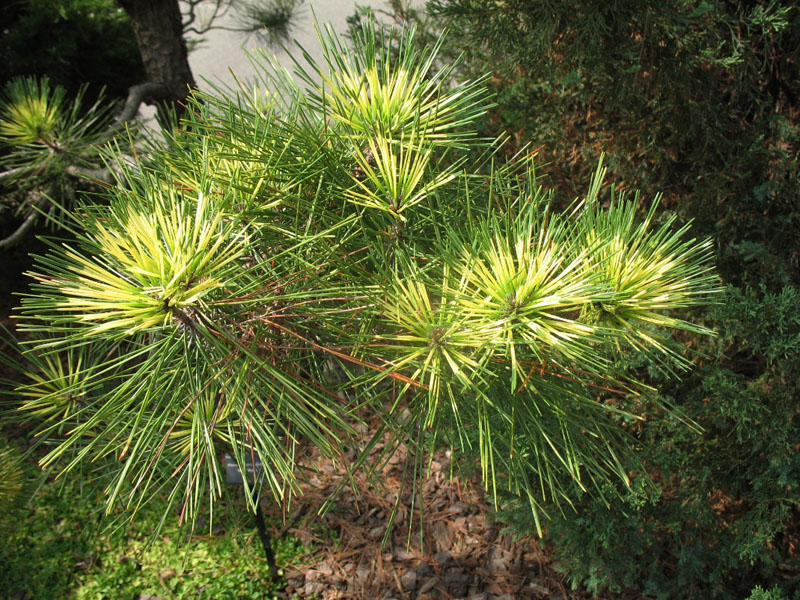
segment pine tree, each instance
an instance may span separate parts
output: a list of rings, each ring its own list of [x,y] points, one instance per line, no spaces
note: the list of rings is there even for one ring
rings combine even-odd
[[[415,46],[413,29],[388,38],[366,24],[350,49],[328,29],[320,32],[325,62],[298,61],[294,79],[265,54],[256,55],[259,82],[211,94],[193,92],[181,127],[124,157],[119,140],[107,159],[114,177],[97,196],[86,196],[60,220],[74,240],[52,239],[30,274],[35,280],[18,313],[29,382],[18,388],[20,413],[33,422],[49,449],[40,463],[63,471],[94,466],[108,477],[108,510],[119,504],[134,510],[158,493],[180,504],[187,519],[225,493],[221,456],[232,454],[242,471],[257,460],[266,467],[264,481],[245,480],[247,491],[265,485],[280,504],[299,490],[298,453],[306,443],[335,458],[358,447],[353,469],[365,466],[370,449],[388,431],[396,443],[411,443],[418,473],[426,450],[448,443],[454,452],[478,452],[483,483],[494,496],[502,488],[529,501],[538,521],[542,500],[566,498],[565,484],[599,492],[605,480],[628,478],[627,438],[617,421],[646,390],[632,375],[611,370],[615,353],[631,348],[654,358],[666,371],[690,367],[684,351],[668,340],[665,330],[711,333],[674,315],[674,310],[707,303],[719,289],[710,265],[711,246],[669,221],[655,222],[657,199],[647,205],[603,187],[604,169],[599,165],[585,196],[563,213],[551,209],[528,152],[501,162],[502,140],[479,139],[473,127],[491,103],[482,80],[454,82],[452,67],[434,71],[438,45],[424,51]],[[356,425],[368,415],[383,423],[368,442],[359,442]],[[0,124],[7,131],[22,125],[6,110]],[[28,119],[50,118],[30,107]],[[27,150],[47,151],[37,140]]]

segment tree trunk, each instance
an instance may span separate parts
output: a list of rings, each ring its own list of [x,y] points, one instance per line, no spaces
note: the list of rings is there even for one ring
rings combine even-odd
[[[159,107],[163,108],[163,101],[179,108],[191,88],[196,86],[188,61],[186,45],[183,35],[180,10],[178,0],[118,0],[120,6],[127,12],[130,17],[149,83],[160,85],[162,90],[147,99],[149,101],[161,101]]]

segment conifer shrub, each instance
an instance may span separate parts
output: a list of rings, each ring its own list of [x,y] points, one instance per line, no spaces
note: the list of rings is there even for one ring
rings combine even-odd
[[[635,441],[619,422],[634,419],[645,398],[679,420],[679,415],[639,383],[640,374],[619,362],[626,351],[645,357],[665,373],[690,369],[692,356],[668,332],[704,337],[710,329],[676,312],[710,303],[721,289],[711,266],[712,246],[672,218],[657,218],[658,197],[645,201],[605,185],[602,164],[587,183],[589,190],[566,210],[556,210],[537,176],[530,151],[504,159],[504,141],[479,137],[474,128],[492,104],[482,79],[460,81],[452,65],[434,70],[442,40],[423,50],[414,43],[414,29],[386,37],[367,23],[349,47],[328,30],[320,32],[325,61],[298,60],[294,78],[265,54],[257,54],[258,80],[212,94],[193,94],[181,127],[143,144],[117,138],[105,157],[114,178],[98,195],[86,195],[59,222],[74,238],[53,238],[30,272],[33,282],[17,314],[24,359],[16,364],[29,380],[16,389],[15,417],[32,424],[44,452],[40,463],[67,476],[80,467],[105,478],[107,508],[134,511],[158,496],[190,522],[227,492],[221,459],[229,453],[244,474],[255,464],[244,484],[251,509],[262,492],[284,506],[299,489],[298,463],[309,444],[338,459],[354,448],[353,469],[364,468],[372,447],[389,431],[395,444],[410,444],[413,472],[423,471],[425,453],[443,444],[478,465],[484,487],[495,498],[504,490],[525,501],[538,529],[547,504],[568,501],[573,487],[603,496],[613,481],[630,482]],[[365,440],[359,422],[367,417],[381,425]]]
[[[704,206],[717,208],[736,195],[743,195],[763,182],[764,169],[778,139],[766,133],[796,105],[800,90],[797,84],[800,65],[794,52],[800,41],[800,11],[789,1],[734,1],[570,0],[553,4],[527,0],[490,5],[474,0],[432,0],[427,6],[436,18],[435,26],[446,26],[453,31],[452,41],[471,56],[473,69],[491,65],[499,101],[489,126],[513,131],[519,139],[542,147],[542,157],[552,161],[551,176],[572,193],[592,158],[606,152],[612,171],[628,185],[642,190],[663,190],[671,207],[687,196],[697,197],[695,217]]]

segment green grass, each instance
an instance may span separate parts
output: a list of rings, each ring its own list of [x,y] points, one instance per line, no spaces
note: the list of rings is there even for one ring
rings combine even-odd
[[[168,520],[154,541],[150,535],[161,513],[157,509],[139,514],[133,523],[123,528],[101,531],[98,527],[103,499],[99,491],[80,487],[76,481],[63,485],[47,481],[28,504],[16,514],[9,531],[4,533],[7,542],[0,544],[0,564],[4,565],[0,583],[0,598],[10,598],[22,592],[38,600],[58,599],[93,600],[132,598],[147,594],[170,600],[184,599],[273,599],[286,583],[281,579],[272,581],[256,530],[251,525],[251,517],[242,510],[240,518],[219,523],[225,528],[216,535],[193,536],[188,540],[175,517]],[[313,549],[290,534],[273,542],[278,564],[284,566],[301,562]]]

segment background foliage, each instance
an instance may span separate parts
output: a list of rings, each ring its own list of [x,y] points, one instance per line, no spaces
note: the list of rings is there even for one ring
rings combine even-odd
[[[82,85],[90,85],[90,97],[95,97],[104,86],[110,96],[124,98],[128,92],[128,87],[143,80],[144,73],[137,45],[127,16],[113,0],[10,0],[0,5],[0,53],[4,57],[0,67],[0,85],[17,76],[48,76],[54,84],[64,86],[73,96]]]

